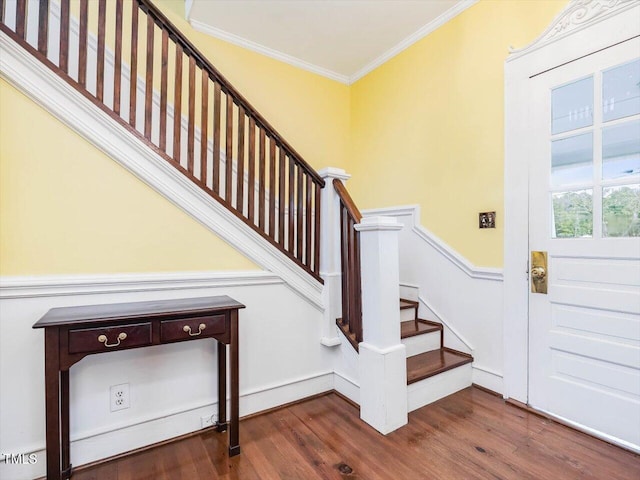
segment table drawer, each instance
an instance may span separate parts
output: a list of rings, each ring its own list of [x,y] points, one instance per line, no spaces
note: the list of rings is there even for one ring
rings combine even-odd
[[[151,323],[140,323],[138,324],[118,325],[110,327],[78,329],[69,331],[69,353],[95,353],[143,346],[152,344]]]
[[[213,315],[187,318],[187,319],[166,320],[161,322],[161,342],[167,342],[192,339],[197,338],[208,337],[225,332],[225,314]]]

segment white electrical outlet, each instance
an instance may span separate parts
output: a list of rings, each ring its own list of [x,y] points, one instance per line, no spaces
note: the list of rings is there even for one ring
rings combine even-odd
[[[217,421],[218,417],[217,413],[214,413],[214,414],[201,417],[201,428],[207,428],[215,426],[215,425]]]
[[[110,387],[110,409],[112,412],[129,408],[130,406],[130,385],[127,383],[124,384],[116,385]]]

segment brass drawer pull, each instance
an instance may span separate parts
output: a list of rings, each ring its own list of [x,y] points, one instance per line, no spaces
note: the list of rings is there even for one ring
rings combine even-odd
[[[117,338],[117,343],[111,344],[107,343],[108,339],[106,335],[103,334],[97,337],[99,342],[104,344],[107,348],[115,347],[119,346],[121,342],[127,338],[127,334],[123,332],[120,332]]]
[[[201,334],[202,332],[206,327],[207,326],[203,323],[202,322],[199,326],[198,331],[197,333],[192,333],[191,331],[191,327],[187,325],[186,324],[183,328],[183,331],[187,333],[191,336],[197,336]]]

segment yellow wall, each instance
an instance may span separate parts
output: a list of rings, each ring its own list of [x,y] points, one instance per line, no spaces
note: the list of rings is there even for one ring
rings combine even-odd
[[[0,275],[69,274],[258,269],[254,264],[132,175],[115,162],[4,81],[0,81]]]
[[[214,38],[194,30],[184,18],[184,0],[155,0],[154,2],[177,28],[185,34],[205,56],[252,104],[316,170],[329,166],[345,167],[349,150],[350,87],[346,85],[272,59],[265,56]]]
[[[12,275],[254,269],[258,267],[139,181],[98,150],[2,81],[0,89],[0,275]],[[184,19],[184,0],[155,0],[156,4],[170,19],[274,126],[312,166],[318,169],[328,165],[344,165],[348,152],[349,124],[349,87],[215,39],[194,31]]]
[[[196,32],[184,19],[184,0],[155,0],[157,5],[315,168],[338,165],[354,175],[347,186],[362,209],[413,203],[422,205],[422,223],[476,265],[500,266],[502,262],[503,165],[503,67],[509,45],[522,46],[535,38],[564,6],[566,0],[483,0],[350,87]],[[0,275],[247,269],[255,266],[56,120],[6,84],[0,82]],[[477,226],[478,211],[497,210],[498,229],[478,231]]]
[[[421,206],[421,223],[477,266],[502,266],[503,248],[503,156],[504,106],[503,69],[509,46],[522,47],[537,37],[566,4],[566,0],[482,0],[353,85],[351,92],[351,123],[352,149],[348,169],[353,176],[347,186],[361,209],[417,203]],[[493,230],[478,230],[478,211],[497,211],[497,228]]]

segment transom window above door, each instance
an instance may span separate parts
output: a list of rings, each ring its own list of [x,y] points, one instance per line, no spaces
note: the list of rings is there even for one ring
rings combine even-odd
[[[582,238],[640,237],[640,58],[599,72],[592,75],[551,89],[551,159],[550,192],[552,203],[551,230],[552,238]]]

